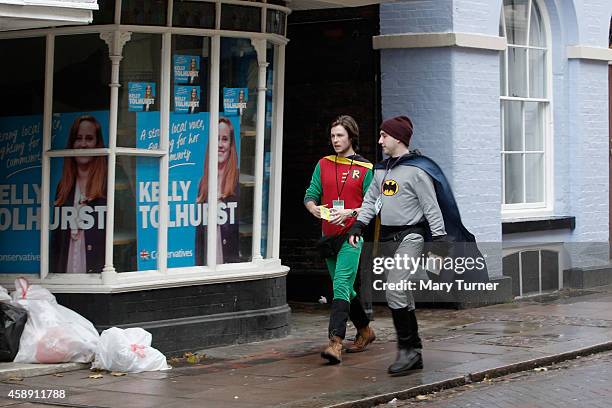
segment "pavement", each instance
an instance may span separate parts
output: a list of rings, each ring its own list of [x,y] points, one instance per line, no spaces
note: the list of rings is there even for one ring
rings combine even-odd
[[[119,376],[103,373],[91,377],[91,372],[78,366],[67,367],[75,371],[50,374],[49,367],[29,366],[12,372],[7,362],[0,365],[0,406],[23,407],[59,406],[78,407],[281,407],[370,407],[396,399],[401,400],[449,388],[485,381],[504,375],[612,349],[612,287],[601,287],[590,290],[565,290],[555,294],[481,308],[464,310],[422,309],[417,311],[424,347],[425,368],[405,377],[390,378],[385,371],[395,358],[396,349],[395,336],[390,316],[384,307],[376,307],[373,325],[378,339],[362,354],[343,354],[343,363],[333,366],[326,365],[318,354],[326,343],[328,306],[297,304],[292,306],[292,334],[286,338],[203,350],[196,353],[200,358],[172,360],[173,370]],[[355,328],[349,327],[346,334],[353,335]],[[63,365],[57,369],[66,371],[67,366]],[[59,391],[44,394],[42,390]]]

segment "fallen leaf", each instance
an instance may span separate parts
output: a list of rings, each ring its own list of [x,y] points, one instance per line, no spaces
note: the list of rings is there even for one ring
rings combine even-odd
[[[65,375],[58,373],[54,374],[55,377],[62,377]]]
[[[549,370],[545,367],[538,367],[533,370],[536,372],[544,372]]]
[[[197,355],[193,355],[193,354],[189,356],[188,356],[186,360],[189,364],[197,364],[199,361],[199,359]]]
[[[17,377],[11,377],[10,376],[9,381],[23,381],[23,378]]]
[[[429,396],[423,395],[418,395],[417,394],[416,399],[420,401],[426,400],[429,400],[430,398]]]
[[[117,377],[126,376],[127,374],[128,373],[120,372],[111,372],[110,374],[113,376]]]
[[[103,375],[101,374],[92,374],[88,376],[88,378],[93,379],[99,379],[103,378]]]

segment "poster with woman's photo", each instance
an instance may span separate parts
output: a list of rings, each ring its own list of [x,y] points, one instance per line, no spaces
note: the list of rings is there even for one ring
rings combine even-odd
[[[0,117],[0,273],[38,273],[40,266],[40,260],[41,182],[42,120],[42,115],[25,116]]]
[[[199,83],[200,61],[200,57],[196,55],[174,55],[173,58],[174,84],[187,84],[191,85]]]
[[[207,175],[208,157],[209,113],[205,112],[191,115],[171,113],[170,118],[168,199],[169,205],[168,234],[168,267],[185,267],[206,264],[206,248],[208,193]],[[219,170],[219,196],[217,201],[219,237],[221,244],[217,250],[219,263],[235,262],[238,257],[238,227],[239,125],[239,117],[221,115],[219,126],[219,146],[218,150]],[[138,270],[157,269],[157,228],[159,224],[159,176],[149,168],[137,167],[137,236]],[[159,142],[159,113],[154,112],[137,114],[137,147],[143,148]]]
[[[200,112],[200,88],[196,86],[175,86],[174,89],[175,113],[181,113],[194,114]]]
[[[108,164],[106,156],[86,156],[84,150],[108,147],[108,129],[109,115],[108,111],[53,114],[52,124],[52,144],[64,149],[84,149],[83,156],[51,158],[50,185],[50,214],[49,273],[100,273],[104,266],[107,199],[107,182]]]

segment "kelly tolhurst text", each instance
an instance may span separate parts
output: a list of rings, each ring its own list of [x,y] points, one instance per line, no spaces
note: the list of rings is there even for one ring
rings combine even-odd
[[[498,290],[496,289],[500,282],[489,282],[485,283],[481,282],[466,282],[463,280],[455,280],[454,282],[450,282],[416,281],[401,280],[400,282],[390,283],[384,282],[381,280],[373,280],[373,289],[379,291],[384,291],[388,290],[395,291],[418,290],[424,290],[443,291],[450,293],[454,286],[460,291]]]

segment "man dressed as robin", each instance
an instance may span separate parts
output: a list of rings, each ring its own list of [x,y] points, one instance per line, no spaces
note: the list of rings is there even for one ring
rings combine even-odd
[[[354,151],[358,149],[359,130],[357,124],[351,116],[341,115],[330,124],[330,140],[336,154],[323,157],[316,165],[311,181],[304,198],[304,205],[313,216],[322,220],[322,237],[317,246],[327,265],[333,284],[333,298],[328,332],[329,344],[320,355],[332,364],[340,363],[347,322],[349,316],[358,331],[355,341],[346,352],[361,352],[376,339],[368,318],[353,287],[357,274],[363,240],[359,240],[354,247],[347,242],[347,232],[351,227],[359,214],[362,201],[372,179],[372,164]]]

